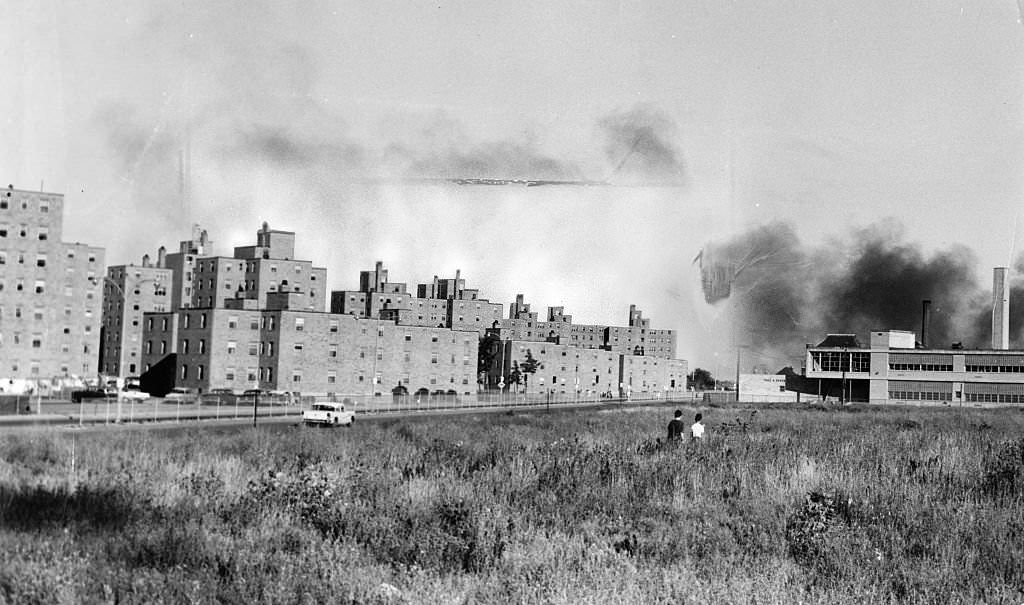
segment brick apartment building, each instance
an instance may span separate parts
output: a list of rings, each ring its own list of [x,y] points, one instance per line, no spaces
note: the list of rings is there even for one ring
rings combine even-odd
[[[502,319],[502,305],[479,298],[479,290],[466,288],[459,270],[454,279],[440,279],[435,275],[431,284],[418,284],[416,296],[408,292],[407,283],[388,282],[388,273],[381,262],[377,262],[373,271],[360,271],[360,287],[358,291],[333,291],[331,297],[331,312],[363,318],[379,318],[394,321],[403,325],[442,327],[457,330],[475,330],[481,335],[497,321]]]
[[[414,394],[418,392],[468,394],[476,391],[477,332],[399,325],[393,322],[291,308],[298,298],[292,293],[269,294],[267,308],[259,309],[232,301],[227,308],[181,310],[174,313],[148,314],[143,362],[153,367],[165,360],[170,352],[174,358],[175,385],[195,388],[201,392],[216,388],[282,390],[310,395],[369,395]]]
[[[60,194],[19,190],[10,186],[0,193],[0,390],[19,390],[29,383],[46,389],[65,379],[91,379],[97,377],[100,330],[100,282],[104,263],[104,250],[98,247],[62,241],[64,196]]]
[[[170,308],[170,291],[173,281],[173,273],[169,268],[152,264],[148,256],[144,256],[141,265],[121,265],[109,267],[103,289],[102,335],[100,357],[100,371],[107,376],[138,376],[141,372],[142,330],[143,314],[147,312],[163,312]]]
[[[330,294],[330,311],[324,310],[326,270],[294,257],[295,233],[270,229],[265,223],[256,234],[256,245],[236,247],[232,257],[204,255],[210,245],[205,232],[196,231],[175,256],[160,251],[155,267],[171,271],[170,308],[147,311],[140,327],[125,320],[125,306],[112,305],[124,326],[139,330],[141,370],[157,395],[173,386],[240,391],[255,388],[321,395],[351,394],[385,396],[395,393],[475,393],[478,389],[478,350],[482,337],[492,331],[517,353],[519,341],[538,347],[539,355],[559,371],[551,375],[556,385],[613,391],[620,382],[640,390],[686,383],[675,375],[686,362],[669,363],[675,348],[674,332],[650,329],[648,321],[632,306],[629,327],[575,325],[559,306],[548,310],[548,321],[540,322],[519,296],[507,319],[502,317],[502,305],[480,297],[477,289],[467,288],[461,274],[418,285],[414,295],[406,283],[390,281],[382,262],[359,274],[359,290],[337,290]],[[574,360],[562,370],[561,359],[546,359],[547,352]],[[495,369],[490,384],[501,380]]]

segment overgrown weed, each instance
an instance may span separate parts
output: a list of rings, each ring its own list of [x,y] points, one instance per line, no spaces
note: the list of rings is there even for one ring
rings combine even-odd
[[[0,555],[0,601],[21,602],[481,602],[809,602],[959,602],[1020,599],[1024,578],[1024,529],[1019,513],[1024,482],[1024,415],[994,410],[739,406],[703,408],[709,432],[703,441],[671,445],[658,443],[669,413],[657,408],[583,415],[561,412],[364,422],[354,431],[306,431],[82,436],[45,435],[0,441],[0,539],[13,546]]]

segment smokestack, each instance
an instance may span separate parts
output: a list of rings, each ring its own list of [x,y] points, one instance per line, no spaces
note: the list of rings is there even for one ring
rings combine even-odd
[[[992,327],[992,349],[1005,350],[1009,348],[1009,291],[1007,287],[1008,267],[996,267],[994,271],[993,292]]]
[[[145,267],[150,267],[150,258],[148,254],[144,254],[142,258],[142,266]]]
[[[921,342],[922,348],[928,348],[931,318],[931,300],[925,298],[922,302],[922,313],[921,336]]]
[[[162,268],[166,268],[166,249],[164,246],[160,246],[158,250],[157,257],[157,267]]]

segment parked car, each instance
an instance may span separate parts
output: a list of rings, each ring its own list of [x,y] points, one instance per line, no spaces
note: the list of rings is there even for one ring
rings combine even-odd
[[[342,425],[348,427],[353,426],[355,413],[353,410],[347,410],[345,404],[334,402],[323,402],[313,404],[310,410],[303,410],[303,421],[306,426],[337,426]]]
[[[254,397],[258,396],[258,405],[285,405],[291,402],[291,394],[284,391],[274,391],[263,389],[250,389],[243,392],[240,401],[244,403],[252,404]]]
[[[200,402],[205,405],[234,405],[238,397],[232,389],[224,388],[216,388],[200,395]]]
[[[125,389],[119,392],[119,398],[131,401],[144,401],[150,398],[150,394],[140,390],[138,388],[126,387]]]
[[[107,390],[103,389],[94,389],[80,390],[71,391],[71,401],[74,403],[79,403],[84,400],[91,399],[104,398],[111,394]]]
[[[170,402],[177,402],[190,403],[194,402],[197,396],[196,392],[192,389],[181,387],[175,387],[164,396],[165,401]]]

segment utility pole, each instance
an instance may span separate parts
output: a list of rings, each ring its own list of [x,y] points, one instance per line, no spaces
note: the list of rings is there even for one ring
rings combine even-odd
[[[741,352],[741,347],[737,344],[736,351],[736,401],[739,402],[740,400],[740,374]]]
[[[842,351],[843,358],[841,360],[842,373],[841,390],[841,396],[840,401],[842,407],[846,402],[846,379],[847,365],[846,361],[848,356],[845,346]]]

